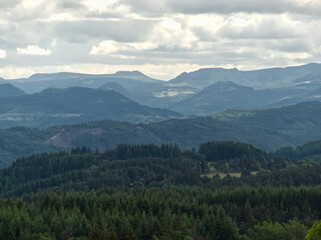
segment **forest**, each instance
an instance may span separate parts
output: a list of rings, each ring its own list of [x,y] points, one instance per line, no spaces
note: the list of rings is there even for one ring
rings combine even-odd
[[[4,199],[0,201],[0,239],[126,239],[236,239],[252,239],[257,240],[264,239],[268,240],[303,239],[308,229],[320,215],[321,187],[296,187],[284,188],[262,187],[258,188],[244,187],[211,190],[198,187],[172,187],[148,188],[143,187],[120,190],[108,188],[93,192],[63,193],[44,192],[13,199]]]
[[[201,144],[199,149],[183,150],[177,145],[160,145],[150,144],[132,145],[120,144],[114,149],[103,151],[86,147],[79,147],[66,151],[36,154],[18,159],[8,167],[0,170],[0,239],[57,239],[62,240],[83,239],[183,239],[216,239],[220,240],[247,239],[261,240],[304,239],[307,231],[315,221],[321,218],[321,167],[318,162],[307,158],[292,158],[288,153],[281,149],[275,153],[268,153],[249,144],[229,141],[225,142],[212,141]]]

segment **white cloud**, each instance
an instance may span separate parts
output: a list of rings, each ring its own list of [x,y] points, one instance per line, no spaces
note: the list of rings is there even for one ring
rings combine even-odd
[[[100,42],[97,46],[93,46],[93,47],[89,54],[94,55],[104,55],[108,54],[115,53],[121,48],[117,42],[110,40],[105,40],[107,41]]]
[[[7,57],[7,54],[5,50],[0,49],[0,59],[3,59]]]
[[[36,0],[0,0],[0,47],[6,51],[0,49],[1,69],[7,69],[11,77],[15,75],[20,76],[32,72],[60,71],[60,69],[98,73],[121,70],[133,70],[138,69],[156,76],[166,79],[180,71],[189,71],[204,66],[227,66],[248,69],[301,64],[311,62],[321,62],[321,31],[317,31],[321,26],[321,0],[315,0],[207,0],[89,0],[56,0],[52,1]],[[37,56],[49,56],[44,59]],[[0,77],[7,73],[2,71]]]
[[[244,12],[242,13],[271,13],[275,14],[286,13],[311,14],[316,15],[321,15],[321,4],[319,0],[268,0],[270,1],[262,0],[209,0],[157,0],[149,0],[147,5],[145,0],[118,0],[122,3],[130,7],[133,11],[137,11],[149,15],[152,13],[157,14],[172,13],[191,14],[210,13],[227,14]]]
[[[157,45],[150,42],[142,42],[126,43],[122,43],[111,40],[101,41],[98,45],[92,47],[92,48],[89,54],[92,55],[105,55],[117,53],[122,52],[129,52],[134,53],[138,51],[146,50],[150,50],[155,48],[158,46]]]
[[[51,50],[49,49],[43,49],[38,46],[34,45],[28,45],[27,48],[17,48],[17,53],[19,54],[28,55],[32,55],[47,56],[51,54]]]

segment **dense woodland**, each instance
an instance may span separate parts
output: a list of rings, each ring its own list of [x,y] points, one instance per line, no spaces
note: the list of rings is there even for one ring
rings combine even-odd
[[[197,187],[167,187],[165,188],[136,188],[119,191],[109,188],[97,192],[83,193],[44,193],[33,195],[27,195],[20,199],[0,200],[0,239],[7,239],[163,239],[264,239],[268,240],[303,239],[307,230],[320,215],[321,187],[277,188],[266,187],[258,188],[243,187],[230,190],[208,190]]]
[[[183,151],[176,145],[164,145],[158,146],[153,144],[145,145],[119,145],[114,149],[103,152],[93,151],[86,147],[73,149],[71,152],[45,153],[18,159],[8,168],[0,170],[0,187],[2,196],[21,196],[25,193],[34,193],[46,189],[68,191],[72,190],[79,191],[85,191],[107,187],[115,187],[119,188],[140,186],[151,187],[159,187],[173,185],[200,186],[211,188],[249,185],[250,186],[287,186],[316,185],[320,183],[321,166],[311,161],[298,161],[292,162],[286,158],[269,154],[248,144],[231,142],[208,142],[201,145],[198,151],[194,150]],[[241,173],[240,178],[232,177],[235,172]],[[227,173],[225,178],[220,178],[219,173]]]
[[[38,154],[16,160],[10,167],[0,170],[0,239],[155,239],[216,239],[220,240],[247,239],[264,240],[303,239],[307,231],[317,219],[321,219],[321,166],[317,162],[304,158],[294,158],[282,153],[282,149],[275,154],[267,153],[248,144],[233,142],[208,142],[200,145],[199,149],[181,150],[178,145],[156,145],[152,144],[132,145],[121,144],[111,150],[101,151],[84,147],[66,151]]]

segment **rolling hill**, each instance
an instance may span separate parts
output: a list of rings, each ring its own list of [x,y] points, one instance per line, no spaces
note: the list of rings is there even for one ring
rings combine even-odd
[[[16,127],[0,130],[0,155],[1,167],[6,166],[17,157],[37,152],[54,151],[73,148],[79,146],[86,146],[103,150],[112,148],[121,143],[131,144],[150,143],[160,144],[165,143],[179,144],[183,149],[190,148],[197,148],[200,143],[214,140],[221,141],[236,141],[249,143],[267,151],[274,151],[280,148],[289,146],[293,147],[304,143],[321,139],[321,102],[309,102],[285,107],[254,110],[230,110],[207,118],[173,119],[159,122],[143,123],[136,124],[124,122],[110,121],[102,121],[71,125],[64,125],[41,130],[22,127]]]
[[[174,119],[165,121],[146,124],[134,124],[125,122],[107,121],[94,122],[75,125],[64,125],[42,130],[20,127],[16,127],[8,129],[0,130],[0,137],[1,141],[0,148],[0,167],[5,167],[18,157],[34,153],[38,153],[46,151],[54,151],[73,148],[79,146],[87,146],[93,149],[97,148],[103,150],[113,148],[121,143],[131,144],[150,143],[158,144],[167,143],[177,143],[183,148],[198,148],[200,143],[212,140],[230,140],[251,143],[257,147],[270,151],[277,149],[282,146],[288,146],[290,143],[279,137],[253,130],[234,123],[225,122],[209,118],[197,118],[195,119]]]

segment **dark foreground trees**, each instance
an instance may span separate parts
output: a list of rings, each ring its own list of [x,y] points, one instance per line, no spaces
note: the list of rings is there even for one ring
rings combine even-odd
[[[306,233],[306,231],[321,214],[321,187],[273,188],[269,187],[253,188],[246,187],[222,190],[210,190],[196,187],[169,187],[165,188],[138,188],[119,191],[111,188],[89,193],[55,193],[51,192],[29,195],[16,199],[0,199],[0,239],[57,239],[61,240],[68,239],[134,239],[175,239],[179,240],[196,239],[215,239],[224,240],[255,239],[259,240],[270,239],[302,239]]]

